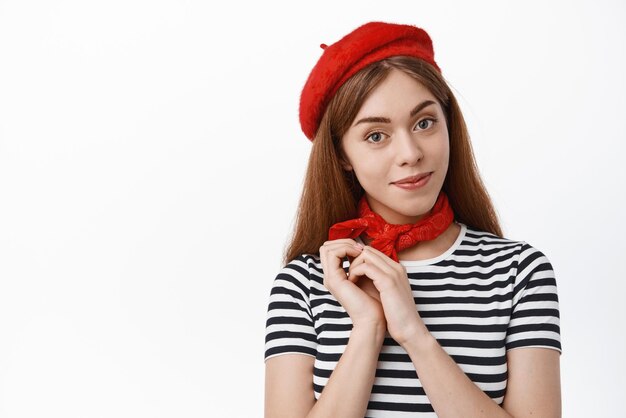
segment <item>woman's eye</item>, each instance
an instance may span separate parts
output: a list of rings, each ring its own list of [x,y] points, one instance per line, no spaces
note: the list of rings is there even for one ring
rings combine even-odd
[[[418,129],[423,130],[427,129],[432,126],[435,122],[437,120],[430,118],[419,120],[416,126]]]
[[[374,132],[367,136],[366,140],[373,143],[377,143],[381,142],[384,138],[384,134],[380,132]]]

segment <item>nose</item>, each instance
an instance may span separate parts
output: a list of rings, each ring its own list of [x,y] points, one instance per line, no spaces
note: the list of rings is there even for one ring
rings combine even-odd
[[[424,155],[419,143],[419,139],[410,132],[406,131],[403,131],[396,134],[396,137],[394,142],[396,146],[396,158],[398,166],[403,166],[405,165],[412,166],[418,163],[422,159]]]

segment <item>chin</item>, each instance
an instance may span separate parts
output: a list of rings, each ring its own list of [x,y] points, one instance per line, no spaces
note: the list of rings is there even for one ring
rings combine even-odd
[[[431,197],[431,196],[419,198],[416,203],[414,200],[412,204],[404,205],[404,208],[399,208],[398,213],[404,216],[413,217],[418,217],[426,215],[431,211],[435,204],[437,200],[438,195],[436,195]]]
[[[407,196],[403,192],[399,195],[394,193],[386,196],[380,200],[373,198],[379,206],[380,215],[392,218],[397,221],[400,218],[420,218],[426,216],[432,209],[438,197],[438,193],[433,195],[432,194]],[[394,224],[399,222],[390,222]],[[401,223],[407,223],[403,221]],[[371,200],[370,205],[371,208]]]
[[[407,223],[412,223],[416,222],[413,220],[407,221],[410,219],[422,218],[429,213],[431,208],[417,208],[415,206],[411,207],[388,207],[390,214],[397,220],[400,218],[405,218],[399,222],[393,222],[396,223],[402,224]]]

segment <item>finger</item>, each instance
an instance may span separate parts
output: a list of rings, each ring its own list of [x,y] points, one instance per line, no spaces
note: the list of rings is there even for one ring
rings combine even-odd
[[[391,266],[394,266],[395,264],[399,264],[392,259],[384,253],[379,250],[375,248],[370,246],[366,246],[368,255],[370,255]]]
[[[362,248],[356,244],[344,243],[333,243],[331,244],[326,244],[320,247],[320,257],[323,253],[324,258],[330,261],[333,257],[339,260],[343,259],[345,257],[350,257],[355,258],[362,252]]]
[[[351,244],[345,243],[341,244],[336,243],[320,247],[320,256],[323,270],[325,274],[325,278],[334,281],[339,277],[346,277],[345,271],[343,269],[343,259],[346,257],[356,257],[360,254],[362,250]]]
[[[335,244],[351,244],[353,245],[358,244],[355,240],[347,238],[343,239],[329,240],[324,242],[323,246],[329,246]]]
[[[324,252],[326,253],[326,257],[331,254],[335,255],[340,258],[346,257],[353,258],[361,252],[363,248],[363,246],[357,243],[352,240],[341,240],[343,242],[336,242],[340,240],[337,240],[333,241],[328,241],[324,243],[320,249],[320,255]],[[358,254],[355,255],[353,250],[348,253],[347,248],[354,248],[358,250]]]
[[[358,266],[365,263],[369,264],[373,264],[377,266],[380,270],[389,274],[395,273],[395,262],[379,251],[372,248],[373,247],[365,246],[363,250],[359,256],[354,259],[353,263],[350,264],[349,272],[352,273],[353,269]]]
[[[376,282],[382,280],[386,277],[388,277],[388,273],[387,273],[382,270],[376,265],[369,263],[362,263],[357,266],[350,272],[350,276],[355,276],[359,278],[364,277],[372,281],[376,286]]]
[[[351,261],[348,268],[348,279],[356,284],[363,276],[355,273],[355,268],[361,264],[366,263],[367,257],[364,253],[364,250],[359,255],[352,260]]]

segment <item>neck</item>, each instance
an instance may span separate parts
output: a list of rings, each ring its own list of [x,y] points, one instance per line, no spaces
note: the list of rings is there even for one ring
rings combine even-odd
[[[366,194],[365,198],[370,209],[382,218],[386,223],[394,225],[416,224],[416,223],[432,214],[432,207],[428,212],[415,216],[403,215],[392,210],[386,207],[382,207],[375,202],[371,202],[368,196]]]
[[[454,213],[444,192],[440,193],[428,216],[416,223],[401,224],[391,225],[383,217],[370,209],[367,200],[363,196],[358,205],[359,218],[344,221],[333,225],[329,231],[329,240],[344,238],[356,238],[363,234],[372,240],[369,245],[379,250],[397,262],[400,253],[415,246],[422,241],[432,241],[437,244],[444,239],[435,240],[447,231],[454,220]],[[432,243],[427,245],[431,247]]]
[[[458,237],[461,230],[461,226],[455,222],[452,222],[448,228],[436,238],[432,240],[419,242],[415,245],[397,254],[400,260],[413,261],[425,260],[438,257],[450,249]]]

